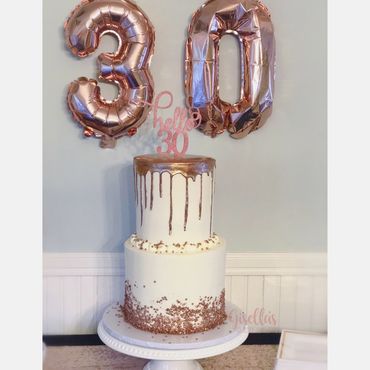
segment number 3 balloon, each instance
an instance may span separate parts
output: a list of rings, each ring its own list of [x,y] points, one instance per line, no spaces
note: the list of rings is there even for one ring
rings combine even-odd
[[[213,137],[227,130],[233,138],[242,138],[263,125],[270,114],[272,109],[275,66],[275,44],[273,26],[267,8],[257,0],[209,0],[194,14],[189,28],[186,48],[185,75],[185,87],[189,108],[199,108],[201,116],[199,128],[202,132]],[[229,32],[238,37],[241,50],[241,94],[240,101],[232,105],[220,99],[218,82],[219,44],[221,37]]]
[[[84,134],[88,137],[93,136],[101,138],[101,147],[114,147],[117,139],[123,136],[131,136],[135,134],[138,128],[147,118],[150,108],[153,97],[153,81],[149,68],[154,49],[154,42],[155,36],[154,29],[148,18],[139,7],[127,0],[85,0],[75,8],[65,24],[65,35],[67,45],[74,55],[82,58],[88,56],[96,50],[103,35],[110,34],[117,36],[119,44],[116,53],[104,53],[99,55],[98,64],[100,72],[99,79],[103,81],[117,84],[119,91],[118,97],[112,101],[108,101],[101,96],[100,89],[95,80],[82,77],[70,84],[67,99],[68,105],[74,117],[84,128]]]

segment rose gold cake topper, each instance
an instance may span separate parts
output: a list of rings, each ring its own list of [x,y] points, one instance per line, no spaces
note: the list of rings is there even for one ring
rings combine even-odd
[[[163,146],[157,146],[157,154],[172,154],[176,157],[185,156],[189,143],[189,137],[188,133],[199,125],[201,116],[198,110],[190,111],[186,108],[176,107],[172,118],[168,118],[164,121],[158,114],[158,109],[160,106],[160,101],[162,97],[166,98],[166,95],[169,99],[169,104],[164,108],[168,108],[172,106],[173,96],[170,91],[164,91],[156,97],[153,110],[154,114],[153,127],[155,128],[159,126],[158,136],[160,137],[164,136],[162,139],[162,144],[166,144]],[[182,138],[182,147],[180,151],[178,147],[180,138]]]
[[[201,117],[200,112],[196,109],[190,109],[183,107],[175,107],[174,112],[172,117],[165,119],[160,116],[159,110],[171,108],[173,103],[173,94],[169,91],[162,91],[154,98],[154,103],[146,102],[139,103],[142,105],[151,106],[153,113],[153,128],[158,130],[157,134],[161,141],[160,145],[156,146],[156,152],[161,155],[177,157],[184,157],[188,149],[189,141],[189,132],[200,125]],[[182,140],[182,144],[181,151],[179,148],[179,140]]]

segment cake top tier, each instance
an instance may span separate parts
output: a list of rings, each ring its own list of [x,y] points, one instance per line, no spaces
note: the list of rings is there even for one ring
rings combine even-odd
[[[189,155],[182,157],[178,157],[159,155],[142,155],[134,158],[134,162],[137,174],[145,176],[148,172],[155,173],[153,172],[162,173],[166,172],[172,175],[181,174],[185,177],[195,179],[196,176],[205,173],[210,173],[214,170],[216,161],[212,158],[203,156]]]
[[[158,155],[143,155],[134,158],[136,213],[136,229],[138,238],[156,244],[162,242],[166,244],[191,242],[200,243],[212,237],[212,221],[215,169],[215,159],[203,156],[190,156],[178,157]]]

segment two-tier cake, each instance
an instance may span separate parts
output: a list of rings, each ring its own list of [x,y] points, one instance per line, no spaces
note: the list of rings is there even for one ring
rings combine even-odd
[[[223,242],[212,230],[214,195],[215,159],[199,156],[189,156],[178,158],[150,155],[144,155],[134,158],[134,168],[137,233],[131,236],[125,243],[125,298],[123,308],[125,320],[140,329],[156,333],[177,334],[186,334],[200,332],[212,329],[223,323],[226,317],[225,308],[224,274],[225,266],[225,247]]]

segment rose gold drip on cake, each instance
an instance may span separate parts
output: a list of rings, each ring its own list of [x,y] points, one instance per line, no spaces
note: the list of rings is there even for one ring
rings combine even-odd
[[[143,199],[142,192],[142,176],[140,176],[140,200],[141,216],[141,227],[143,224],[143,201],[142,197]]]
[[[169,226],[169,235],[173,234],[172,233],[172,227],[173,209],[172,191],[173,181],[173,176],[171,173],[170,178],[170,209]]]
[[[211,188],[211,206],[210,223],[210,235],[212,235],[212,231],[213,213],[213,207],[214,189],[214,172],[212,169],[211,174],[211,179],[212,183]]]
[[[150,196],[150,210],[154,209],[153,208],[153,172],[151,172],[151,188],[150,193],[151,191]]]
[[[203,187],[203,174],[200,174],[200,192],[199,209],[199,220],[201,220],[202,214],[202,205],[203,189],[202,191]]]
[[[162,198],[162,181],[163,181],[162,179],[163,173],[160,173],[159,178],[160,176],[159,183],[159,190],[160,198]]]
[[[137,179],[138,175],[136,171],[135,170],[134,168],[134,175],[135,191],[135,195],[136,205],[138,205],[138,186]]]
[[[141,175],[144,175],[149,172],[157,172],[161,174],[165,172],[173,175],[180,174],[186,177],[190,177],[195,181],[196,176],[205,173],[212,171],[215,165],[215,160],[211,158],[205,157],[188,156],[180,159],[177,162],[172,156],[145,155],[143,156],[139,156],[134,159],[136,167],[136,171]]]
[[[186,188],[185,205],[184,222],[184,231],[186,231],[188,218],[188,214],[189,200],[189,190],[188,185],[189,179],[190,178],[186,177]]]
[[[146,173],[144,176],[144,190],[145,198],[144,196],[145,202],[145,209],[147,209],[147,188],[146,177]]]

